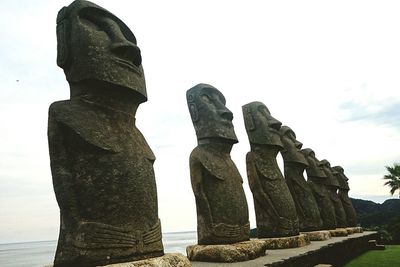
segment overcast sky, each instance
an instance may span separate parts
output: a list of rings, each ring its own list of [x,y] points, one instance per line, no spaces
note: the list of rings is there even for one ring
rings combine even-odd
[[[221,1],[170,1],[99,0],[95,2],[116,15],[128,25],[137,38],[142,55],[147,84],[148,101],[140,106],[137,115],[137,124],[156,155],[155,169],[158,190],[159,212],[164,232],[196,230],[195,202],[190,183],[188,160],[190,152],[198,144],[186,104],[185,91],[198,83],[208,83],[219,89],[227,98],[227,106],[234,114],[233,124],[240,143],[235,145],[231,154],[243,177],[250,211],[251,226],[255,227],[253,202],[246,175],[245,156],[249,149],[240,106],[252,101],[263,101],[275,117],[293,129],[304,146],[314,149],[319,159],[328,159],[332,165],[341,165],[350,179],[350,196],[380,201],[390,197],[389,188],[383,186],[384,166],[400,160],[400,3],[396,1]],[[47,143],[47,109],[52,102],[69,98],[69,88],[62,70],[56,66],[56,46],[55,23],[58,10],[72,1],[35,0],[2,0],[0,6],[0,243],[36,240],[53,240],[58,238],[59,212],[52,186]]]

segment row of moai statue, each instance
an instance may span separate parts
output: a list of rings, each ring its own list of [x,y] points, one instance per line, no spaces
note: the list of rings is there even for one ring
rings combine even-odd
[[[53,103],[49,108],[48,135],[50,160],[54,189],[60,210],[60,230],[54,266],[94,266],[152,258],[164,255],[161,228],[158,212],[156,183],[153,167],[155,156],[141,133],[135,125],[135,117],[138,106],[147,100],[146,88],[141,55],[134,34],[121,20],[108,11],[88,1],[77,0],[59,11],[57,18],[57,63],[64,71],[70,87],[70,99]],[[301,145],[296,139],[293,131],[272,117],[264,104],[255,101],[243,107],[244,116],[251,147],[246,159],[249,184],[254,196],[258,237],[273,237],[297,235],[301,231],[308,231],[356,225],[355,213],[347,194],[348,190],[347,179],[340,167],[330,168],[329,163],[317,160],[311,149],[300,150]],[[225,244],[249,240],[249,214],[241,176],[230,156],[231,147],[238,142],[232,123],[233,114],[226,108],[224,95],[212,86],[201,84],[187,91],[187,101],[198,139],[198,145],[190,155],[190,173],[198,214],[198,244]],[[285,179],[278,167],[276,157],[280,150],[285,160]],[[307,169],[308,183],[303,176],[303,169]]]
[[[247,178],[253,195],[257,226],[258,238],[283,237],[297,235],[302,232],[351,227],[357,226],[356,214],[348,195],[349,187],[343,168],[339,166],[331,167],[327,160],[318,161],[312,149],[302,149],[302,144],[296,138],[294,131],[273,117],[266,106],[260,102],[253,102],[243,106],[243,117],[251,149],[246,156]],[[198,244],[221,244],[249,240],[248,208],[242,185],[243,181],[230,155],[233,144],[238,143],[232,122],[233,114],[226,106],[223,94],[211,85],[199,84],[187,91],[187,102],[198,140],[198,145],[193,151],[190,157],[190,169],[192,185],[196,200],[198,224]],[[284,161],[284,176],[279,168],[276,157],[280,151]],[[307,173],[308,181],[303,175],[305,169]]]

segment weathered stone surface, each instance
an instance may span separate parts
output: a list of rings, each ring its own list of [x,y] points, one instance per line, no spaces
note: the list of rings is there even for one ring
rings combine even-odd
[[[257,229],[257,234],[259,238],[272,237],[280,237],[297,235],[299,232],[298,220],[295,205],[285,180],[277,164],[276,158],[277,154],[283,147],[280,137],[279,131],[281,124],[279,121],[272,117],[266,106],[260,102],[253,102],[242,106],[246,129],[250,143],[251,150],[246,157],[247,174],[250,188],[253,194],[256,215]]]
[[[307,235],[302,234],[298,234],[300,235],[293,236],[274,238],[269,238],[259,239],[266,243],[266,248],[269,249],[280,249],[293,248],[305,246],[311,243]]]
[[[214,262],[237,262],[251,260],[265,255],[266,246],[267,246],[265,242],[260,240],[252,240],[238,243],[222,245],[196,245],[188,246],[186,249],[189,260],[193,261]]]
[[[121,263],[107,265],[103,265],[101,266],[110,267],[190,267],[192,266],[190,262],[187,257],[179,253],[169,253],[160,257],[156,257],[154,258],[136,261]],[[43,267],[53,267],[53,265],[47,265]]]
[[[345,228],[349,236],[350,235],[355,233],[355,229],[351,227],[347,227]]]
[[[322,228],[322,222],[318,205],[309,185],[303,176],[304,170],[308,167],[308,163],[305,157],[301,151],[302,143],[297,140],[294,131],[287,126],[282,126],[280,130],[281,138],[284,149],[280,151],[284,161],[284,175],[291,194],[294,200],[299,220],[299,227],[300,231],[314,231]]]
[[[329,192],[330,199],[333,205],[335,210],[336,226],[338,228],[343,228],[347,227],[347,223],[346,214],[343,207],[342,202],[341,202],[337,193],[338,190],[340,185],[336,177],[338,173],[333,169],[331,167],[330,163],[326,160],[322,160],[321,162],[323,171],[324,171],[328,178],[328,182],[326,185]]]
[[[355,227],[357,224],[357,217],[356,212],[348,195],[348,193],[350,189],[348,183],[348,178],[344,173],[344,169],[340,166],[335,166],[331,168],[338,172],[336,177],[339,183],[339,189],[338,194],[339,198],[341,201],[346,215],[347,225],[349,227]]]
[[[187,257],[181,254],[175,253],[173,254],[165,254],[164,256],[143,260],[132,262],[122,263],[116,264],[106,265],[106,267],[188,267],[192,266],[190,262]]]
[[[349,227],[352,228],[354,233],[363,233],[363,228],[361,227]]]
[[[307,181],[313,193],[319,208],[320,215],[323,223],[322,229],[328,230],[329,229],[336,229],[336,221],[335,210],[333,205],[330,199],[330,194],[327,189],[326,184],[328,183],[327,176],[323,170],[321,162],[315,157],[315,153],[311,148],[301,149],[301,151],[305,156],[309,165],[306,169],[308,179]]]
[[[237,141],[232,122],[233,115],[225,105],[226,101],[222,93],[210,85],[204,84],[199,84],[188,90],[186,95],[190,114],[195,128],[198,141],[198,145],[192,152],[190,156],[190,171],[192,187],[196,199],[197,217],[198,244],[202,245],[217,244],[226,244],[249,240],[249,234],[250,228],[247,202],[242,185],[243,181],[237,168],[229,155],[232,147]]]
[[[300,233],[306,235],[310,241],[321,241],[326,240],[331,238],[331,236],[330,231],[326,230],[320,230],[320,231],[302,232]]]
[[[348,230],[347,232],[346,228],[335,228],[337,229],[329,230],[329,231],[332,237],[347,236],[348,236]]]
[[[141,133],[135,126],[135,116],[138,106],[147,99],[144,75],[141,63],[141,55],[134,35],[124,23],[108,11],[92,3],[85,1],[76,1],[60,10],[57,19],[58,65],[63,68],[71,89],[71,99],[53,103],[49,109],[48,136],[51,167],[54,188],[61,215],[60,231],[54,266],[93,266],[144,259],[163,255],[163,247],[161,239],[161,226],[158,214],[156,185],[153,167],[155,156]]]

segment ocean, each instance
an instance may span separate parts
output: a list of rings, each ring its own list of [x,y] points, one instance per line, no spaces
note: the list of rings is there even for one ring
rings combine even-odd
[[[20,243],[4,244],[0,244],[0,267],[42,267],[52,263],[54,258],[57,241],[44,241]],[[197,235],[195,231],[191,232],[163,233],[163,241],[165,253],[171,253],[178,252],[186,255],[186,246],[197,243]]]

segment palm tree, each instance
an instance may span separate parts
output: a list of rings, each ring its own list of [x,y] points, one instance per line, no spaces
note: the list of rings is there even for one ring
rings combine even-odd
[[[384,175],[383,179],[387,180],[384,185],[389,185],[391,188],[390,193],[393,195],[397,189],[398,191],[399,189],[399,199],[400,197],[400,165],[399,163],[395,163],[394,162],[393,167],[389,166],[385,166],[389,174]]]

